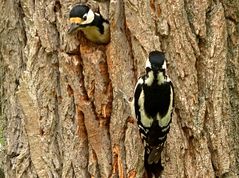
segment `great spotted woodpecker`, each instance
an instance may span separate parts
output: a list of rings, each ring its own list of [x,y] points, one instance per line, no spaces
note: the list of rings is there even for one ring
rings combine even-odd
[[[145,150],[144,157],[144,163],[147,174],[149,178],[154,176],[158,178],[164,168],[161,164],[161,153],[169,131],[174,103],[174,92],[172,83],[170,79],[166,73],[166,59],[164,53],[157,51],[153,51],[149,53],[149,58],[146,62],[146,74],[139,78],[135,88],[133,100],[132,105],[133,103],[134,112],[137,122],[141,137],[144,143]]]

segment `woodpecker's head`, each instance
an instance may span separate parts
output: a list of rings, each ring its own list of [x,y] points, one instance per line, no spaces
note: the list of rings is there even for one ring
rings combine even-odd
[[[146,62],[146,64],[145,68],[147,73],[151,71],[153,71],[155,73],[162,72],[164,73],[166,69],[166,60],[165,56],[163,52],[155,51],[153,51],[149,53],[149,58]]]
[[[71,23],[70,27],[68,31],[68,33],[71,33],[75,31],[80,28],[83,28],[92,23],[94,19],[95,15],[94,13],[88,6],[84,5],[77,5],[73,7],[70,12],[70,23]]]

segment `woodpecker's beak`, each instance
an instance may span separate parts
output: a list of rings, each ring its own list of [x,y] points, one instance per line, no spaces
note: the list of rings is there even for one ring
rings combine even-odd
[[[70,20],[70,24],[71,22],[70,28],[68,30],[68,34],[70,34],[74,32],[80,27],[83,20],[82,18],[78,17],[71,17]]]
[[[68,34],[70,34],[76,31],[80,26],[80,24],[75,23],[71,23],[70,28],[68,30]]]

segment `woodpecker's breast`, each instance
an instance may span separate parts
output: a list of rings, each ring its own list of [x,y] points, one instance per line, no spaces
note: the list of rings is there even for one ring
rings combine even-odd
[[[103,33],[101,33],[101,29],[100,31],[99,27],[95,26],[88,26],[85,28],[81,30],[84,32],[84,33],[87,39],[96,43],[108,43],[110,39],[109,24],[105,23],[103,23],[103,27],[104,27]]]

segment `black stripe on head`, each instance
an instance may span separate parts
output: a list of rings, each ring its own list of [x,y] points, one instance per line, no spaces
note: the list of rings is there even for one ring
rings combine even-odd
[[[70,18],[73,17],[78,17],[83,18],[84,14],[88,13],[88,12],[90,8],[88,6],[84,5],[77,5],[73,7],[70,12]]]

